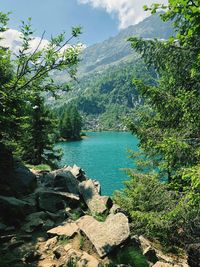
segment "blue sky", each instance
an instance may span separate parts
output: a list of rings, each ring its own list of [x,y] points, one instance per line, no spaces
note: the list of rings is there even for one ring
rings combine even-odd
[[[149,4],[157,0],[148,0],[1,0],[0,5],[0,11],[6,12],[11,11],[9,27],[13,29],[19,29],[20,21],[25,20],[29,17],[32,17],[33,28],[36,30],[35,35],[40,36],[44,30],[47,32],[46,37],[48,39],[51,35],[56,35],[65,30],[69,34],[72,26],[81,25],[83,28],[83,33],[80,38],[80,41],[88,45],[102,41],[117,34],[119,30],[136,23],[142,20],[147,15],[142,11],[142,7],[145,3]],[[167,2],[167,0],[161,0],[157,2]]]

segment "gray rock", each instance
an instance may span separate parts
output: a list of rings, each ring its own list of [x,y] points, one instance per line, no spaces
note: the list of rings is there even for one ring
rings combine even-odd
[[[27,224],[26,222],[22,228],[25,232],[30,233],[36,230],[41,229],[47,230],[53,227],[54,226],[54,222],[53,221],[49,219],[49,216],[47,212],[41,211],[42,212],[38,212],[28,215],[26,218]]]
[[[40,191],[36,194],[38,194],[38,198],[39,208],[46,211],[52,212],[56,212],[59,210],[64,209],[67,207],[75,207],[79,204],[80,204],[78,196],[70,193],[62,192],[58,192],[47,190],[43,191]]]
[[[74,222],[67,222],[69,221],[62,223],[61,225],[49,230],[47,233],[51,235],[55,235],[60,236],[64,235],[70,237],[75,236],[73,235],[77,233],[79,229],[76,223]]]
[[[105,222],[99,222],[92,217],[87,215],[77,220],[77,224],[82,232],[84,233],[95,247],[100,257],[106,256],[108,254],[117,246],[121,244],[128,239],[128,238],[130,234],[129,226],[127,217],[123,214],[121,213],[117,213],[119,214],[113,215],[112,214],[108,216]]]
[[[16,166],[15,167],[15,173],[16,179],[17,179],[21,182],[23,186],[31,192],[36,188],[37,181],[36,179],[36,175],[33,174],[28,168],[21,164],[20,164]]]
[[[0,196],[0,213],[3,219],[11,224],[16,224],[17,222],[19,223],[24,217],[27,214],[34,211],[35,207],[31,206],[28,202],[18,199],[14,197],[8,197]]]
[[[70,171],[67,171],[63,169],[56,171],[56,175],[54,179],[54,187],[59,187],[63,188],[63,192],[64,191],[78,195],[79,194],[78,185],[79,182],[78,181],[72,174]]]
[[[31,263],[36,261],[40,259],[41,254],[40,252],[36,250],[37,251],[32,251],[32,250],[28,252],[24,255],[24,261],[27,263]]]
[[[157,257],[155,249],[151,248],[153,247],[149,247],[147,248],[143,251],[143,255],[147,258],[148,261],[152,263],[156,263],[158,261],[158,257]]]
[[[83,198],[88,207],[92,213],[102,213],[106,211],[108,207],[107,206],[108,203],[110,203],[110,197],[100,196],[96,187],[93,181],[93,180],[89,179],[91,180],[83,181],[83,182],[79,184],[79,190],[80,194]]]
[[[76,179],[80,182],[84,181],[85,179],[86,181],[85,173],[81,168],[76,165],[73,165],[73,167],[69,166],[66,167],[66,170],[69,170]]]
[[[196,243],[194,244],[190,244],[187,248],[188,259],[188,263],[190,267],[200,267],[200,243]]]

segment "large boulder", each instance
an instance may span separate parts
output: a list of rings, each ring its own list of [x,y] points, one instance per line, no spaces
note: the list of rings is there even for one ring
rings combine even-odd
[[[64,209],[67,207],[76,207],[80,204],[80,200],[78,196],[70,193],[53,191],[54,190],[42,190],[37,192],[38,196],[38,204],[40,209],[43,210],[51,212],[56,212],[59,210]]]
[[[1,143],[0,144],[0,195],[9,196],[13,196],[17,197],[23,194],[26,194],[31,192],[35,189],[36,185],[36,176],[27,168],[20,162],[16,160],[14,160],[12,153],[6,146]]]
[[[29,192],[27,193],[33,192],[36,187],[37,184],[36,175],[31,172],[27,167],[22,164],[18,162],[15,165],[14,171],[16,179],[19,181],[20,181],[22,188],[25,192]]]
[[[56,187],[61,188],[63,191],[71,193],[78,195],[79,194],[78,185],[79,184],[78,180],[74,177],[70,171],[62,170],[62,169],[58,171],[57,170],[56,175],[54,179],[54,183],[53,186]]]
[[[14,197],[10,197],[0,196],[0,216],[2,217],[3,221],[8,222],[8,224],[20,224],[21,220],[24,219],[25,215],[30,214],[28,213],[34,212],[35,208],[34,206],[31,206],[28,202],[18,199]]]
[[[30,233],[40,229],[49,229],[53,227],[54,226],[54,222],[52,220],[52,216],[47,213],[43,211],[39,212],[36,212],[31,214],[27,216],[25,220],[26,222],[23,226],[22,228],[25,232]]]
[[[100,196],[98,191],[96,185],[93,180],[89,179],[89,180],[84,181],[79,184],[79,192],[82,197],[90,210],[93,213],[103,213],[109,208],[112,206],[112,202],[110,198],[109,197],[101,196]]]
[[[108,216],[105,222],[99,222],[92,217],[87,215],[80,218],[77,222],[77,224],[80,229],[88,238],[94,246],[96,249],[100,257],[103,257],[110,253],[115,247],[121,244],[128,239],[128,238],[130,234],[129,226],[127,217],[123,214],[121,213],[117,213],[119,214],[113,215],[112,214]]]

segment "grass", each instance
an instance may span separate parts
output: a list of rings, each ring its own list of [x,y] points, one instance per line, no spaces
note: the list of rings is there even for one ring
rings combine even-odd
[[[26,164],[26,167],[33,170],[38,171],[51,171],[51,167],[49,165],[45,164],[36,165]]]
[[[63,246],[69,243],[69,237],[65,235],[62,235],[58,237],[58,245],[62,245]]]

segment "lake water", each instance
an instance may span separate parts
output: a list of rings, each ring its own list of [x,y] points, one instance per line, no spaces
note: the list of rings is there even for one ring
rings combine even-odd
[[[127,175],[122,169],[129,168],[134,168],[133,160],[127,157],[129,156],[128,150],[138,150],[137,146],[138,142],[137,138],[127,132],[91,132],[87,134],[87,138],[83,140],[74,142],[61,142],[57,144],[57,147],[62,148],[64,153],[63,157],[61,161],[61,165],[71,165],[75,164],[81,167],[85,171],[87,176],[93,179],[97,180],[101,183],[102,193],[106,195],[110,195],[114,192],[112,191],[123,188],[123,181],[128,179]]]

